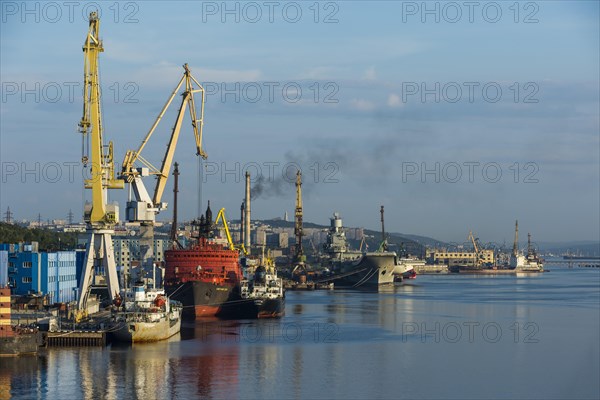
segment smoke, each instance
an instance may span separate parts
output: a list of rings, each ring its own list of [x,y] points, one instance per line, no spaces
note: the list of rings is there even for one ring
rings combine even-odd
[[[272,176],[265,173],[257,177],[253,177],[254,182],[251,191],[251,199],[283,198],[289,198],[295,194],[295,172],[300,169],[302,176],[302,186],[303,196],[309,198],[319,185],[343,183],[342,181],[351,180],[365,186],[374,186],[389,183],[391,177],[398,173],[399,167],[403,161],[402,153],[414,153],[414,150],[404,148],[405,143],[400,141],[398,137],[388,136],[373,138],[368,141],[339,140],[319,143],[310,148],[286,152],[284,156],[284,162],[280,163]]]
[[[252,200],[260,198],[281,197],[290,197],[288,196],[295,191],[295,182],[280,176],[274,177],[267,177],[260,175],[256,180],[251,188],[251,198]]]

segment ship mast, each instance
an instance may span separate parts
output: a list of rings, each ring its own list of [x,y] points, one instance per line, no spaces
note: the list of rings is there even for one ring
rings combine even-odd
[[[173,174],[174,178],[173,199],[173,218],[171,230],[170,235],[171,244],[173,249],[178,248],[184,248],[179,242],[177,238],[178,222],[178,215],[177,211],[178,199],[178,178],[180,174],[177,161],[174,164],[174,170]]]
[[[388,246],[385,232],[384,223],[384,207],[382,204],[380,209],[381,219],[382,239],[382,241],[380,249],[383,251],[387,251]]]

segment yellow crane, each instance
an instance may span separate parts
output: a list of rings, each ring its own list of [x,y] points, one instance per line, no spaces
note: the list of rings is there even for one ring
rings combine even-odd
[[[306,260],[306,256],[304,255],[302,241],[304,235],[303,230],[303,214],[302,193],[301,189],[302,183],[302,175],[299,169],[296,174],[296,196],[295,219],[295,226],[294,230],[296,238],[295,251],[295,262],[303,264]]]
[[[129,197],[126,209],[126,219],[130,222],[140,223],[140,245],[142,252],[141,258],[144,265],[152,261],[153,254],[154,224],[158,213],[167,208],[167,203],[161,201],[172,164],[173,159],[186,109],[189,111],[196,147],[196,153],[204,159],[208,158],[202,147],[202,135],[204,118],[205,91],[201,84],[192,76],[188,64],[183,64],[184,73],[137,150],[129,150],[125,155],[122,166],[121,176],[130,186]],[[180,89],[185,83],[185,88],[181,94],[182,98],[179,110],[166,149],[160,168],[156,168],[152,163],[142,156],[142,152]],[[143,183],[142,178],[151,175],[156,176],[156,184],[151,197]],[[200,93],[200,110],[197,112],[194,94]],[[139,167],[135,166],[138,161],[143,166]]]
[[[475,260],[476,266],[480,266],[482,263],[481,254],[481,249],[478,245],[477,243],[478,239],[475,238],[471,230],[469,233],[469,237],[468,237],[471,241],[473,245],[475,254]]]
[[[113,228],[118,221],[119,210],[117,205],[108,203],[107,189],[123,189],[124,181],[114,177],[113,149],[112,142],[104,146],[100,96],[100,87],[98,67],[99,54],[105,50],[99,36],[100,22],[97,12],[91,12],[89,16],[89,27],[87,36],[83,47],[84,61],[83,115],[79,125],[79,131],[83,136],[83,149],[82,160],[84,167],[88,165],[89,159],[85,149],[86,140],[90,143],[91,159],[91,178],[84,181],[85,187],[92,190],[92,202],[84,206],[84,218],[89,236],[85,256],[83,274],[79,288],[78,308],[82,313],[86,307],[91,282],[96,267],[103,267],[106,273],[109,294],[112,300],[119,292],[119,287],[112,243]]]
[[[235,246],[232,239],[228,225],[225,215],[225,208],[221,208],[219,211],[215,220],[215,226],[222,220],[228,243],[230,250],[241,250],[244,255],[247,255],[247,250],[242,242],[239,246]]]

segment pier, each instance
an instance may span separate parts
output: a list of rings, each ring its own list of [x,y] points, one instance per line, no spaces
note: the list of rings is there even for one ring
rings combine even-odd
[[[105,347],[108,343],[108,335],[107,331],[56,331],[54,332],[43,332],[42,335],[43,346],[50,347],[95,347],[100,346]]]

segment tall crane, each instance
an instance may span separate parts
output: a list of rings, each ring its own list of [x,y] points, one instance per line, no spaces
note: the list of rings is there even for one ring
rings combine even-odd
[[[471,230],[469,233],[469,239],[472,243],[474,248],[475,256],[475,261],[477,266],[480,266],[482,262],[481,252],[482,250],[480,245],[478,245],[479,239],[474,237],[474,236]]]
[[[118,204],[108,204],[107,189],[123,189],[124,181],[114,177],[113,148],[112,142],[104,146],[100,98],[100,87],[98,67],[99,53],[104,51],[99,35],[100,21],[97,12],[91,12],[89,18],[89,30],[83,47],[84,57],[84,72],[83,115],[79,125],[79,132],[82,133],[83,145],[82,163],[87,167],[89,160],[88,155],[85,150],[85,143],[87,139],[91,153],[91,177],[84,182],[85,188],[92,190],[92,202],[85,205],[84,210],[84,218],[89,236],[85,255],[83,272],[79,287],[78,307],[80,311],[85,310],[89,293],[91,282],[97,268],[104,268],[106,274],[109,295],[111,299],[119,294],[119,284],[117,275],[112,242],[112,235],[119,216]]]
[[[136,222],[140,224],[140,242],[142,265],[147,266],[153,262],[153,251],[154,227],[157,213],[167,208],[167,203],[161,202],[172,163],[186,109],[188,107],[196,145],[196,154],[204,159],[208,158],[202,147],[202,135],[205,95],[205,91],[201,84],[192,76],[188,64],[183,64],[184,72],[177,86],[173,91],[138,149],[127,151],[122,166],[121,176],[130,186],[129,197],[126,210],[126,217],[129,222]],[[145,158],[141,154],[184,82],[185,86],[180,106],[162,162],[161,167],[157,168]],[[151,175],[157,177],[155,187],[151,198],[141,178]],[[197,111],[194,97],[195,93],[201,93],[200,112]],[[141,163],[143,167],[136,167],[137,160]]]
[[[303,263],[306,258],[303,251],[302,239],[304,235],[303,232],[303,216],[302,193],[301,189],[302,183],[302,175],[299,169],[296,174],[296,196],[295,219],[295,228],[294,230],[296,238],[295,251],[295,261],[299,263]]]

